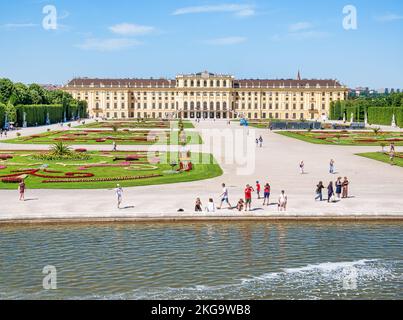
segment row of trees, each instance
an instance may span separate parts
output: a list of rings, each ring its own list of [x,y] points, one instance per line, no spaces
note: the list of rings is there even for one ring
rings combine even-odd
[[[0,127],[4,128],[6,118],[8,122],[13,122],[22,127],[24,120],[24,113],[27,126],[42,125],[46,124],[46,120],[52,123],[68,120],[79,117],[83,118],[87,116],[87,106],[86,102],[76,100],[69,94],[61,90],[48,90],[37,84],[26,85],[21,83],[14,83],[8,79],[0,79]]]
[[[343,101],[336,101],[331,103],[330,112],[330,119],[335,120],[342,120],[343,118],[349,121],[352,113],[354,117],[354,121],[361,122],[365,121],[365,115],[367,115],[369,124],[390,125],[394,114],[395,116],[395,120],[399,126],[403,126],[403,124],[400,120],[400,115],[403,109],[403,93],[395,93],[393,94],[383,95],[376,97],[361,97],[356,99]]]
[[[26,85],[22,83],[13,83],[11,80],[2,78],[4,79],[0,79],[0,103],[6,104],[10,102],[14,105],[34,105],[45,104],[43,105],[52,104],[61,104],[65,103],[70,104],[74,102],[73,97],[69,94],[61,90],[56,90],[50,91],[37,84]]]

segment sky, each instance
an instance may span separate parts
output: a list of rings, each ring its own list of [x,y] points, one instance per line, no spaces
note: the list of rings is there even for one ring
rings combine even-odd
[[[160,77],[173,78],[178,74],[194,73],[206,70],[215,73],[233,75],[237,78],[267,78],[272,79],[295,78],[299,69],[303,78],[336,79],[351,87],[366,86],[373,88],[403,88],[403,1],[399,0],[303,0],[229,0],[225,1],[167,0],[96,0],[16,0],[0,2],[0,77],[7,77],[16,82],[52,84],[64,84],[75,77],[122,78]]]

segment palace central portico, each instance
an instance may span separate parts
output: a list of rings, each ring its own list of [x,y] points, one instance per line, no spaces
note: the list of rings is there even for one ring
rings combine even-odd
[[[74,98],[88,102],[90,116],[112,119],[151,118],[165,118],[169,119],[181,117],[187,119],[205,118],[224,119],[234,119],[244,117],[251,119],[312,119],[319,120],[328,116],[331,102],[346,99],[348,90],[336,80],[329,80],[301,79],[298,73],[297,79],[279,79],[275,80],[255,79],[238,80],[230,75],[213,74],[206,71],[201,73],[185,75],[178,75],[175,80],[163,79],[100,79],[78,78],[71,81],[62,89],[72,94]]]

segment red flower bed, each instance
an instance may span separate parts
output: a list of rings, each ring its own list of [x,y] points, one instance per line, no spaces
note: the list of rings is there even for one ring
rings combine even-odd
[[[91,182],[105,182],[118,181],[122,181],[135,180],[152,178],[156,177],[160,177],[163,175],[159,174],[150,174],[152,175],[135,176],[115,177],[102,178],[86,179],[79,179],[59,180],[45,180],[41,182],[44,183],[71,183],[76,182],[80,183]]]
[[[53,179],[62,179],[81,178],[89,178],[94,177],[94,174],[90,173],[74,172],[69,172],[64,175],[66,176],[53,176],[38,174],[36,171],[35,173],[31,173],[31,175],[42,178]]]
[[[391,139],[387,139],[384,141],[391,142],[398,142],[403,141],[403,139],[401,138],[389,138]]]
[[[1,179],[1,181],[4,183],[21,183],[23,180],[23,178],[19,177],[6,177]]]
[[[105,142],[106,142],[106,139],[96,139],[95,141],[100,143]]]
[[[8,154],[0,154],[0,160],[5,160],[14,158],[13,157],[13,156]]]
[[[356,139],[358,140],[353,140],[357,142],[370,143],[381,142],[375,139]]]
[[[87,149],[83,148],[78,148],[80,149],[75,149],[75,152],[82,153],[88,152],[87,151]]]

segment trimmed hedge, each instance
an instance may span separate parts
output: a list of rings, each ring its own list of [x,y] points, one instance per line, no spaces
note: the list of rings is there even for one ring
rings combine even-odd
[[[393,114],[395,115],[396,124],[400,127],[403,127],[403,107],[373,107],[368,109],[368,120],[369,124],[387,125],[387,126],[391,125]]]
[[[5,105],[1,103],[0,104],[0,128],[1,130],[4,126],[5,114]]]
[[[79,102],[79,103],[70,105],[65,107],[61,104],[49,105],[20,105],[16,106],[17,114],[17,121],[16,121],[19,126],[23,126],[24,115],[24,111],[26,114],[26,118],[27,126],[44,125],[46,124],[47,113],[49,115],[49,119],[50,123],[56,123],[60,122],[64,120],[64,116],[66,113],[66,120],[69,121],[80,116],[81,119],[87,117],[87,107],[86,102]]]
[[[330,110],[330,120],[342,120],[345,115],[346,121],[350,121],[352,113],[354,116],[354,122],[360,122],[364,121],[365,117],[365,110],[368,108],[364,104],[356,103],[352,101],[337,101],[331,103]]]

